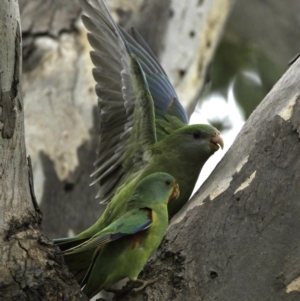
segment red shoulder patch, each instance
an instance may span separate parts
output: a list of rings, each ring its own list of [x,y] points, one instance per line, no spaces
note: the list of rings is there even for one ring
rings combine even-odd
[[[132,241],[131,248],[132,250],[136,248],[140,245],[142,244],[144,237],[143,238],[144,232],[146,230],[142,230],[132,235],[131,240]],[[152,210],[148,208],[145,208],[141,210],[147,210],[147,215],[148,219],[152,221]]]
[[[131,249],[133,250],[138,247],[138,246],[142,244],[143,240],[143,231],[140,231],[133,235],[132,236],[131,241],[132,239]]]

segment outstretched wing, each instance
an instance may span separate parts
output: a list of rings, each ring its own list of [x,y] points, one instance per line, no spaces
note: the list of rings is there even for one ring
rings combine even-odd
[[[96,90],[100,112],[100,141],[98,151],[98,158],[95,164],[94,180],[91,185],[97,183],[101,185],[96,197],[100,197],[102,202],[109,201],[119,184],[123,182],[128,175],[142,168],[145,164],[143,155],[148,145],[156,142],[155,118],[163,119],[165,114],[176,116],[182,123],[187,123],[187,115],[179,102],[175,91],[162,68],[145,42],[136,31],[132,30],[132,36],[128,34],[117,26],[113,20],[106,6],[102,0],[79,0],[84,12],[82,19],[84,24],[89,31],[88,38],[90,43],[94,50],[90,55],[95,67],[93,74],[97,83]]]
[[[68,255],[88,251],[86,250],[96,249],[102,246],[107,243],[121,238],[125,236],[132,235],[136,233],[144,230],[150,227],[152,223],[152,210],[148,208],[143,208],[141,209],[132,209],[126,212],[124,215],[96,234],[90,239],[75,247],[67,250],[63,252],[64,255]]]
[[[96,92],[99,98],[100,118],[100,140],[98,152],[99,156],[95,163],[96,169],[93,175],[95,179],[93,183],[100,183],[100,188],[96,197],[101,197],[102,202],[109,200],[121,180],[133,169],[140,169],[143,165],[143,154],[146,146],[156,142],[154,114],[154,104],[146,80],[139,63],[130,49],[117,26],[114,22],[105,5],[102,1],[91,1],[91,3],[81,0],[80,3],[86,16],[81,17],[89,32],[88,37],[90,43],[95,50],[90,54],[96,68],[92,72],[97,83]],[[123,164],[126,159],[126,168]]]
[[[141,63],[143,71],[144,71],[155,106],[155,118],[164,118],[166,114],[177,117],[183,124],[188,124],[188,118],[186,112],[179,101],[175,90],[164,70],[157,60],[154,54],[140,34],[133,28],[131,30],[131,35],[126,32],[121,28],[120,29],[123,35],[132,52],[135,54]]]

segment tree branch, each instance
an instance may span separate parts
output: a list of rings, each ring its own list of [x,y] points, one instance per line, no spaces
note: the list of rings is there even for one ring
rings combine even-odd
[[[146,288],[143,292],[120,297],[117,301],[150,300],[228,300],[232,301],[249,300],[261,301],[266,300],[295,301],[300,299],[300,263],[299,259],[300,249],[300,201],[300,118],[300,60],[297,60],[283,76],[250,117],[231,148],[208,179],[193,198],[172,222],[160,250],[148,264],[143,273],[143,277],[147,279],[158,275],[162,276],[158,282]]]
[[[42,233],[40,229],[41,215],[35,204],[32,178],[28,176],[30,171],[27,165],[24,135],[24,123],[23,104],[21,88],[21,37],[18,1],[1,1],[0,6],[0,131],[0,258],[0,300],[86,300],[86,297],[82,294],[78,285],[64,265],[62,256],[57,255],[52,243]]]

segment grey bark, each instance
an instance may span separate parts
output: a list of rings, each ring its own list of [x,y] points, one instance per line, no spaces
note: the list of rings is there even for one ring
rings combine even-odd
[[[83,28],[79,28],[78,22],[80,14],[80,8],[76,1],[60,2],[62,1],[20,0],[21,17],[23,28],[24,48],[23,62],[26,67],[23,74],[23,87],[25,95],[25,120],[27,152],[32,158],[37,199],[44,216],[42,225],[45,232],[50,238],[67,236],[81,231],[86,228],[99,217],[103,209],[94,198],[96,194],[96,187],[89,187],[90,177],[96,157],[95,151],[98,143],[98,115],[96,109],[97,102],[94,92],[94,83],[91,72],[92,66],[89,56],[90,49]]]
[[[79,286],[63,264],[62,256],[58,256],[51,241],[44,236],[40,228],[42,216],[37,204],[34,193],[31,170],[27,164],[24,134],[24,107],[21,88],[21,37],[18,1],[1,1],[0,6],[0,113],[0,240],[0,300],[86,300],[85,296],[79,291]]]
[[[208,70],[217,46],[222,36],[227,19],[236,0],[190,0],[186,1],[174,0],[171,3],[171,10],[170,19],[167,25],[166,34],[163,43],[164,50],[160,56],[160,60],[175,87],[181,102],[187,111],[189,116],[192,114],[198,101],[206,80]]]
[[[172,221],[167,234],[157,254],[147,265],[143,273],[143,278],[161,277],[158,281],[138,294],[131,294],[118,298],[117,301],[152,300],[174,300],[263,301],[268,300],[295,301],[300,299],[300,243],[299,239],[300,225],[300,91],[299,83],[300,75],[300,61],[299,58],[283,76],[249,118],[233,145],[208,179],[193,198]]]

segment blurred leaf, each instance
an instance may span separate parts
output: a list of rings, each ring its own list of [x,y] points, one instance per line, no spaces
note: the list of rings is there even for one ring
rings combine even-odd
[[[280,67],[271,60],[268,55],[259,50],[257,46],[244,44],[242,41],[231,41],[225,36],[218,48],[213,62],[211,68],[210,81],[205,88],[201,101],[213,94],[219,93],[227,100],[229,90],[232,86],[236,101],[244,111],[246,120],[252,112],[269,91],[284,71],[282,67]]]

